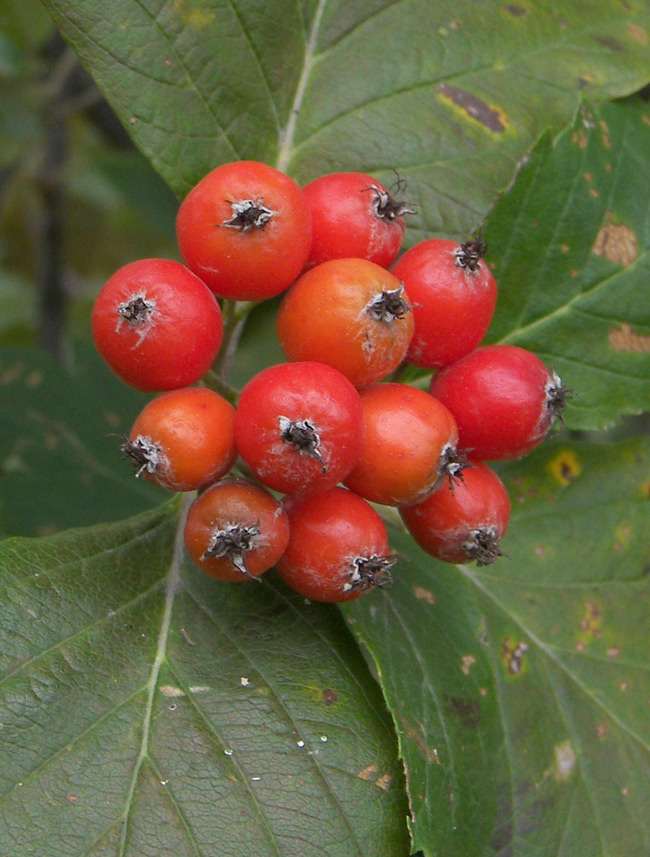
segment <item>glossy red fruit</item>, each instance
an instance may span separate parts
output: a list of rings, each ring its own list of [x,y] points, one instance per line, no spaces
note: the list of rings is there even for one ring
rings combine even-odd
[[[424,498],[442,482],[456,479],[465,465],[465,457],[458,452],[458,435],[455,420],[447,408],[427,393],[411,386],[395,383],[383,383],[361,391],[364,419],[364,438],[360,460],[345,480],[346,486],[361,496],[373,502],[389,505],[411,504]]]
[[[176,225],[179,250],[188,267],[204,280],[218,297],[236,300],[261,300],[279,294],[293,282],[303,268],[311,248],[311,213],[301,189],[290,177],[268,165],[254,161],[240,161],[222,165],[209,173],[190,191],[179,208]]]
[[[491,271],[482,257],[487,248],[479,239],[462,243],[440,239],[430,239],[417,244],[406,252],[392,268],[392,273],[402,281],[412,303],[415,329],[406,360],[423,368],[439,368],[455,362],[477,346],[486,334],[494,313],[497,297],[497,287]]]
[[[561,416],[569,392],[555,372],[549,370],[535,354],[517,346],[497,345],[481,347],[435,375],[429,391],[450,410],[458,423],[459,443],[474,457],[484,460],[494,460],[518,458],[529,452],[545,438],[557,416]]]
[[[363,259],[349,258],[325,262],[303,274],[283,298],[277,318],[277,333],[282,349],[289,360],[322,362],[334,367],[347,377],[355,387],[362,388],[384,378],[403,361],[413,334],[413,320],[409,300],[399,280],[379,265]]]
[[[96,347],[115,374],[132,387],[145,392],[158,392],[188,386],[201,379],[210,367],[221,345],[223,334],[222,313],[213,295],[204,283],[182,264],[171,260],[145,259],[128,264],[117,271],[106,283],[96,299],[92,314],[92,329]]]
[[[443,561],[457,564],[476,561],[479,566],[490,564],[501,555],[500,542],[508,527],[510,512],[510,502],[506,488],[494,471],[482,462],[472,462],[472,466],[465,469],[461,479],[455,484],[453,492],[443,488],[436,491],[421,503],[401,508],[400,513],[407,528],[416,541],[426,552]]]
[[[306,185],[303,189],[312,214],[313,235],[308,267],[336,258],[363,258],[387,268],[396,258],[402,243],[404,232],[403,215],[414,212],[407,204],[395,200],[385,186],[370,175],[358,172],[340,172],[323,176]]]
[[[304,494],[329,488],[341,481],[350,471],[360,457],[362,438],[362,407],[358,392],[347,378],[327,364],[309,362],[296,362],[272,366],[259,373],[243,388],[238,403],[236,421],[236,441],[240,454],[257,478],[270,488],[286,494]]]
[[[184,532],[185,545],[190,556],[199,568],[217,580],[229,582],[241,582],[261,575],[275,564],[286,548],[289,536],[288,518],[280,502],[260,487],[242,481],[226,481],[213,486],[200,495],[190,508]]]
[[[152,482],[173,491],[189,491],[204,487],[223,477],[232,467],[237,457],[235,442],[235,408],[215,392],[206,388],[190,387],[161,394],[146,405],[135,420],[128,438],[120,449],[132,458],[137,468],[136,476],[143,475]]]
[[[312,600],[327,602],[343,602],[353,600],[376,587],[388,586],[392,582],[389,570],[398,558],[390,553],[386,528],[378,514],[362,499],[355,494],[337,486],[325,492],[299,500],[289,499],[286,506],[290,524],[290,537],[286,551],[277,563],[277,571],[285,582],[301,595]]]

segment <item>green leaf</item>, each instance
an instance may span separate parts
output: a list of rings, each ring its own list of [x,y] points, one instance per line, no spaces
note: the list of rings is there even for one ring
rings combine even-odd
[[[610,425],[622,414],[650,410],[650,302],[644,298],[650,273],[650,110],[647,103],[636,99],[595,109],[584,108],[574,125],[553,142],[549,136],[540,141],[521,170],[511,191],[498,202],[487,227],[491,263],[499,285],[499,302],[487,341],[514,344],[533,350],[560,374],[564,383],[577,392],[566,414],[571,428],[596,429]]]
[[[336,609],[312,604],[270,583],[220,584],[182,562],[181,543],[175,544],[179,503],[123,522],[64,533],[39,541],[7,540],[0,547],[0,626],[4,642],[0,654],[0,816],[2,857],[173,854],[203,857],[247,855],[408,857],[404,791],[392,729],[379,691]]]
[[[559,440],[501,469],[513,501],[512,521],[503,545],[507,557],[484,569],[446,566],[426,556],[404,535],[391,540],[409,558],[395,572],[395,585],[389,593],[376,593],[345,608],[353,627],[372,652],[396,724],[407,769],[414,844],[428,855],[568,855],[579,857],[645,857],[650,837],[650,741],[648,648],[650,581],[650,440],[637,440],[616,447]]]
[[[73,366],[69,371],[36,349],[4,348],[0,352],[0,536],[46,534],[68,527],[117,520],[144,510],[163,500],[168,495],[145,480],[133,478],[133,469],[121,459],[119,435],[126,433],[148,398],[117,380],[89,346],[77,350]]]
[[[250,0],[224,6],[214,0],[162,4],[156,0],[115,0],[107,17],[103,0],[44,0],[47,8],[86,64],[137,143],[179,196],[218,163],[245,158],[276,164],[302,181],[336,169],[362,169],[391,183],[396,169],[409,183],[409,199],[420,211],[409,237],[412,242],[422,230],[464,235],[482,220],[496,193],[510,181],[517,164],[547,126],[558,128],[572,117],[584,93],[596,99],[632,93],[650,80],[650,10],[646,3],[578,0],[548,3],[453,0],[433,4],[424,0],[325,0],[296,3],[285,0]]]

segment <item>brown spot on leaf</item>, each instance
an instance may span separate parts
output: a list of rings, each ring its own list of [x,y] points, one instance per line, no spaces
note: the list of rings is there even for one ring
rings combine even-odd
[[[480,721],[480,712],[478,703],[475,700],[456,697],[446,697],[447,700],[446,711],[460,719],[464,726],[470,729],[476,729]]]
[[[414,586],[413,589],[414,594],[417,599],[426,601],[428,604],[432,605],[436,603],[436,599],[434,593],[429,590],[424,588],[420,586]]]
[[[583,654],[587,651],[587,647],[583,640],[578,640],[575,645],[575,648],[578,653]]]
[[[332,689],[327,688],[323,690],[323,700],[327,706],[333,705],[338,702],[338,696]]]
[[[650,125],[650,116],[646,115],[645,114],[642,118],[642,120],[645,124]]]
[[[587,182],[591,182],[592,180],[592,174],[589,172],[587,171],[583,173],[583,176]]]
[[[477,121],[491,131],[498,133],[505,131],[505,120],[503,114],[498,109],[489,107],[486,102],[469,92],[453,85],[445,83],[440,83],[435,87],[436,91],[448,99],[454,104],[464,110],[470,118]]]
[[[503,661],[509,674],[514,675],[518,675],[522,673],[524,666],[524,657],[525,653],[528,649],[528,645],[523,641],[514,642],[509,637],[505,637],[500,654]]]
[[[602,141],[606,148],[611,149],[612,147],[611,141],[609,133],[609,129],[606,122],[603,119],[599,120],[599,125],[602,132]]]
[[[630,684],[626,681],[622,681],[619,685],[619,690],[625,693],[628,689],[629,691]]]
[[[629,23],[627,29],[630,36],[637,41],[644,45],[648,43],[648,34],[646,30],[642,27],[636,24]]]
[[[554,755],[553,776],[559,782],[564,782],[568,780],[575,767],[577,759],[571,744],[568,740],[558,745],[554,749]]]
[[[515,17],[522,17],[528,14],[528,11],[524,8],[520,6],[514,5],[506,5],[505,10]]]
[[[547,553],[547,549],[545,545],[537,545],[534,549],[534,555],[540,558],[544,557]]]
[[[634,332],[628,323],[622,323],[620,327],[612,329],[608,335],[608,340],[614,351],[619,352],[646,353],[650,351],[650,336],[646,335],[641,335]]]
[[[585,604],[585,612],[583,618],[580,623],[580,629],[588,635],[593,636],[599,636],[601,613],[599,606],[594,601],[588,600]]]
[[[439,764],[438,754],[435,748],[429,747],[424,740],[424,729],[423,724],[419,723],[419,729],[416,729],[409,721],[402,717],[400,721],[406,735],[417,747],[419,751],[428,763],[433,764]]]
[[[464,675],[469,675],[471,668],[476,662],[476,656],[469,654],[471,655],[465,655],[461,658],[462,663],[461,669]]]
[[[607,650],[607,654],[609,658],[615,659],[619,658],[621,653],[619,647],[615,645],[611,645]]]
[[[607,736],[607,726],[603,723],[598,723],[596,729],[596,733],[599,740],[605,740]]]
[[[366,766],[360,770],[357,774],[358,777],[364,780],[368,781],[372,781],[375,777],[378,770],[377,765],[373,763]]]
[[[604,47],[606,47],[613,51],[620,52],[624,51],[624,47],[614,37],[610,36],[596,36],[595,39],[596,42]]]
[[[573,132],[571,139],[572,143],[577,146],[582,150],[586,149],[587,141],[587,136],[586,131],[581,127],[580,130]]]
[[[549,469],[554,478],[562,485],[567,486],[578,476],[582,469],[582,467],[577,458],[576,454],[571,450],[563,450],[549,462]]]
[[[591,188],[589,192],[590,194],[593,198],[597,198],[599,197],[599,193],[595,188]]]
[[[625,267],[630,265],[636,260],[638,255],[636,234],[627,224],[610,222],[602,226],[596,238],[592,251],[599,256],[605,256],[614,264],[619,264]]]
[[[376,785],[383,790],[386,791],[388,790],[392,782],[392,777],[387,773],[380,776],[376,779],[375,784]]]

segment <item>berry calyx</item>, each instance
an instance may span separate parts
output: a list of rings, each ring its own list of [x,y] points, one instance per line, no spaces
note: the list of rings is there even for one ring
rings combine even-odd
[[[263,205],[263,198],[256,201],[251,199],[247,199],[237,202],[229,201],[232,208],[232,217],[221,224],[224,227],[232,228],[242,232],[246,232],[252,229],[263,229],[273,216],[275,212]]]
[[[227,558],[237,570],[246,576],[256,579],[250,574],[246,565],[246,554],[255,548],[261,532],[257,523],[244,526],[236,524],[229,524],[225,528],[215,530],[211,533],[209,543],[201,557],[202,561],[209,558],[214,559]]]
[[[480,269],[482,259],[488,251],[488,245],[478,237],[463,243],[453,252],[456,265],[472,273],[477,273]]]

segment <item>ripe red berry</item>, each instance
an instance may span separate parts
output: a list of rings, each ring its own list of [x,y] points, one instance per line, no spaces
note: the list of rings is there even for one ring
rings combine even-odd
[[[346,486],[368,500],[387,505],[411,504],[425,498],[445,477],[454,480],[465,465],[464,456],[458,453],[458,434],[455,420],[446,407],[427,393],[411,386],[395,383],[383,383],[361,391],[363,409],[364,437],[361,455],[358,463],[345,480]]]
[[[556,417],[560,416],[570,391],[562,386],[560,378],[553,372],[549,371],[539,358],[531,352],[517,346],[495,345],[477,349],[435,375],[429,391],[449,409],[456,419],[461,447],[469,450],[472,456],[484,460],[494,460],[518,458],[529,452],[545,438]]]
[[[290,525],[290,537],[286,551],[277,563],[277,571],[285,582],[304,597],[317,601],[330,602],[341,602],[353,600],[375,587],[389,586],[391,581],[389,570],[398,558],[390,553],[386,528],[376,511],[357,495],[337,486],[327,491],[298,500],[291,498],[286,504]]]
[[[310,211],[301,189],[290,177],[268,165],[254,161],[240,161],[219,166],[206,175],[185,198],[178,211],[176,228],[179,249],[188,267],[201,277],[219,297],[236,300],[261,300],[279,294],[295,280],[306,262],[311,246],[311,218]]]
[[[399,365],[405,357],[413,332],[413,320],[408,298],[399,280],[375,263],[362,259],[348,258],[325,262],[303,274],[284,297],[277,318],[277,334],[284,353],[291,361],[315,361],[328,364],[339,370],[359,389],[385,377]]]
[[[92,314],[92,330],[97,349],[113,371],[127,384],[145,392],[166,391],[190,385],[201,379],[210,367],[221,345],[223,334],[221,310],[212,293],[200,279],[178,262],[161,259],[146,259],[133,262],[119,269],[106,283],[96,299]]]
[[[124,453],[132,458],[137,467],[136,476],[143,475],[152,482],[173,491],[189,491],[204,487],[223,477],[231,468],[237,457],[234,434],[235,422],[235,408],[217,393],[206,388],[190,387],[169,392],[157,397],[146,405],[135,420],[128,438],[121,448]]]
[[[413,212],[406,203],[396,201],[385,187],[370,175],[358,172],[341,172],[323,176],[306,185],[303,190],[312,214],[313,235],[308,267],[336,258],[363,258],[387,268],[396,257],[402,243],[404,232],[403,215]]]
[[[211,576],[221,581],[240,582],[253,577],[258,577],[274,565],[286,548],[289,536],[288,518],[280,503],[261,487],[239,481],[226,481],[213,486],[200,495],[189,509],[184,535],[187,551],[197,566]]]
[[[439,368],[455,362],[477,346],[487,331],[494,313],[497,297],[497,288],[493,275],[482,257],[487,247],[478,239],[461,244],[441,239],[429,239],[414,246],[401,257],[392,269],[392,273],[402,281],[412,303],[415,329],[406,360],[423,368]]]
[[[474,561],[480,566],[489,564],[502,554],[499,543],[505,534],[509,523],[510,503],[507,490],[497,475],[483,462],[475,462],[464,470],[461,479],[455,484],[453,492],[442,488],[437,490],[421,503],[401,508],[400,514],[409,531],[416,541],[426,552],[443,561],[453,563],[464,563]]]
[[[236,421],[236,441],[240,454],[257,478],[270,488],[286,494],[303,494],[331,487],[343,479],[357,462],[361,451],[362,431],[362,409],[359,394],[347,378],[327,364],[309,362],[297,362],[272,366],[259,373],[243,388],[238,403]]]

